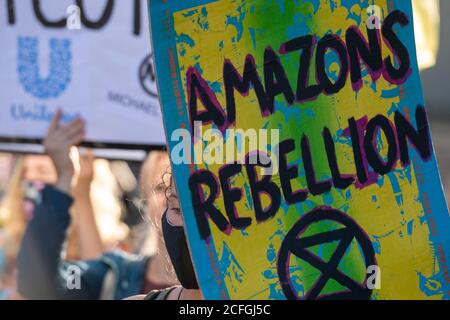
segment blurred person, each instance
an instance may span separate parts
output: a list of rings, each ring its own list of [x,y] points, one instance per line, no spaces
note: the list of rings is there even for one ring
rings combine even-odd
[[[19,298],[17,291],[16,280],[16,259],[19,249],[19,245],[24,232],[25,227],[28,220],[29,211],[26,209],[30,207],[30,199],[27,199],[27,194],[31,194],[29,184],[25,182],[24,178],[25,172],[25,166],[23,157],[19,157],[12,166],[12,173],[7,184],[5,195],[0,204],[0,283],[1,299],[14,299]]]
[[[103,253],[104,248],[95,219],[94,211],[91,196],[91,186],[93,178],[93,159],[90,153],[83,157],[76,154],[74,155],[79,164],[79,177],[74,188],[74,204],[70,211],[72,219],[68,232],[67,251],[66,249],[65,256],[66,259],[81,259],[79,258],[92,259],[98,257]],[[45,183],[39,190],[39,196],[47,184],[53,184],[57,179],[55,170],[55,181]],[[33,216],[34,214],[34,206],[33,207]]]
[[[128,298],[128,300],[203,300],[202,294],[199,288],[184,231],[184,225],[181,212],[179,199],[171,173],[168,171],[163,174],[161,183],[152,187],[153,191],[159,197],[164,198],[164,208],[160,208],[161,210],[152,212],[151,217],[152,225],[157,229],[160,240],[165,245],[160,247],[159,255],[161,259],[165,259],[170,262],[178,279],[180,284],[163,289],[150,291],[147,295],[138,295]],[[166,158],[168,159],[167,153]]]
[[[19,246],[28,223],[32,217],[34,208],[39,199],[40,193],[46,183],[51,183],[56,180],[56,174],[50,160],[43,156],[30,155],[30,156],[19,157],[15,163],[5,196],[2,200],[0,206],[0,291],[4,293],[0,295],[0,299],[16,299],[20,297],[17,292],[16,280],[16,260],[19,250]],[[83,157],[79,182],[76,186],[77,194],[77,200],[73,210],[80,214],[71,213],[76,219],[79,227],[72,225],[70,230],[69,255],[82,257],[86,259],[101,255],[103,251],[102,243],[94,220],[89,193],[92,178],[84,172],[90,171],[91,161]]]
[[[3,229],[7,236],[10,240],[8,250],[14,258],[17,252],[27,224],[32,217],[34,207],[39,200],[40,192],[44,187],[46,183],[53,183],[56,179],[56,174],[50,159],[44,156],[34,155],[19,157],[16,162],[7,189],[5,197],[2,200],[0,206],[0,216],[3,221]],[[81,228],[76,228],[75,225],[71,225],[70,247],[73,255],[80,256],[86,258],[99,255],[103,252],[102,243],[99,236],[99,232],[93,220],[93,212],[90,198],[89,196],[92,177],[86,176],[85,172],[91,170],[89,160],[82,156],[81,161],[81,173],[79,182],[76,187],[77,193],[77,200],[72,213],[75,219],[80,222]],[[89,245],[85,244],[80,246],[78,239],[82,239],[90,238]]]
[[[75,190],[75,203],[71,211],[73,222],[69,228],[68,247],[65,257],[73,259],[91,259],[100,257],[107,247],[112,247],[125,238],[127,232],[126,228],[119,220],[121,211],[117,188],[107,162],[99,159],[94,162],[92,152],[88,152],[80,158],[80,174]],[[0,229],[3,241],[0,241],[0,259],[4,267],[0,268],[1,287],[10,292],[9,296],[15,297],[16,291],[15,281],[16,273],[16,260],[22,238],[29,220],[32,218],[35,205],[39,201],[40,193],[46,183],[50,184],[56,182],[56,172],[49,157],[38,155],[18,156],[13,164],[6,190],[6,194],[0,204]],[[107,209],[103,204],[107,202]],[[10,284],[6,289],[6,283]],[[97,225],[101,226],[99,231]]]
[[[138,254],[144,252],[151,253],[144,247],[149,237],[149,226],[141,211],[142,207],[141,192],[138,181],[139,172],[141,171],[141,164],[134,163],[130,163],[123,161],[111,161],[110,166],[111,170],[119,186],[121,196],[120,198],[123,210],[120,220],[128,227],[129,231],[125,239],[119,243],[119,247],[129,252]],[[136,173],[133,172],[130,165],[137,169]]]
[[[10,242],[3,228],[3,221],[0,220],[0,300],[17,300],[21,298],[16,289],[16,270],[14,264],[14,259],[11,258],[10,253],[8,249]]]
[[[84,260],[70,260],[62,258],[67,231],[71,218],[69,211],[74,202],[73,195],[77,192],[73,189],[79,177],[76,158],[73,146],[79,145],[84,140],[84,120],[78,119],[64,125],[60,125],[61,112],[57,112],[50,126],[44,145],[47,153],[50,157],[56,170],[56,182],[52,185],[46,185],[41,193],[41,200],[34,209],[33,217],[28,226],[23,239],[18,260],[18,282],[19,290],[26,298],[39,299],[119,299],[176,284],[176,277],[169,272],[169,263],[157,255],[152,256],[134,255],[118,250],[105,253],[96,259]],[[149,159],[147,170],[142,170],[146,180],[153,184],[165,168],[157,154],[152,154]],[[164,201],[153,193],[147,193],[148,211],[161,212]]]
[[[0,231],[0,254],[2,262],[0,269],[1,289],[3,292],[2,299],[14,299],[19,297],[15,281],[16,275],[16,260],[19,249],[20,242],[31,214],[29,209],[32,208],[38,184],[34,179],[38,176],[45,176],[45,172],[40,166],[40,158],[31,156],[29,161],[30,165],[30,170],[26,168],[28,158],[18,157],[11,167],[11,175],[7,184],[5,194],[0,204],[0,218],[1,222]],[[28,180],[27,173],[31,172],[30,176],[34,180]],[[40,168],[39,170],[35,170],[35,168]]]
[[[120,199],[121,195],[121,191],[107,160],[99,159],[94,159],[94,154],[90,149],[79,155],[80,169],[77,180],[76,186],[73,191],[74,201],[72,218],[74,226],[78,236],[78,242],[82,251],[82,255],[75,257],[67,257],[86,260],[98,258],[106,251],[116,247],[122,241],[127,237],[129,229],[121,220],[122,208]],[[89,239],[86,235],[94,235],[97,231],[96,240]],[[89,232],[82,230],[88,227],[93,228]],[[101,242],[101,246],[94,247]]]
[[[5,193],[11,170],[11,169],[13,162],[14,156],[10,154],[2,153],[0,153],[0,200],[2,199]]]

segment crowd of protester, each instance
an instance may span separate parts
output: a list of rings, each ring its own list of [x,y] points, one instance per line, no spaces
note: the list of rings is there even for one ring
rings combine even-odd
[[[140,168],[140,173],[136,177],[126,162],[111,162],[94,158],[92,151],[77,148],[83,142],[85,123],[81,118],[65,124],[60,122],[62,113],[58,111],[49,127],[47,136],[43,143],[46,155],[0,155],[0,167],[10,174],[1,176],[0,227],[0,299],[169,299],[201,299],[184,232],[179,202],[172,178],[168,153],[161,151],[152,151]]]

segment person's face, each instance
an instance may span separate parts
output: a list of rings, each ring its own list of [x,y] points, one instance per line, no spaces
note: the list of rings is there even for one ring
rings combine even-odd
[[[25,165],[24,179],[28,181],[34,181],[46,183],[51,184],[55,183],[57,179],[56,171],[51,160],[48,156],[36,155],[29,155],[24,157],[24,167]]]
[[[152,222],[159,224],[164,213],[167,208],[167,218],[169,223],[174,226],[183,226],[179,200],[174,183],[172,178],[172,174],[166,170],[159,175],[159,179],[156,179],[155,183],[153,184],[152,191],[149,196],[148,201]]]
[[[147,195],[147,201],[148,211],[149,217],[153,224],[158,226],[165,208],[164,188],[163,184],[159,183],[157,179],[155,179],[152,182],[151,191]]]
[[[171,177],[169,165],[161,165],[161,167],[150,181],[151,186],[150,191],[147,195],[147,203],[151,220],[155,226],[159,226],[161,221],[162,216],[169,207],[168,214],[171,218],[173,225],[182,225],[182,221],[180,213],[180,208],[177,195]]]
[[[173,226],[183,226],[183,222],[181,213],[180,204],[174,181],[172,177],[170,177],[168,183],[169,184],[165,194],[167,201],[167,219],[169,223]]]

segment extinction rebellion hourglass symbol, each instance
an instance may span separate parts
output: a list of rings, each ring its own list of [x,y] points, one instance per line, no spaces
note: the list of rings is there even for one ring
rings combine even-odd
[[[337,210],[321,207],[310,212],[301,218],[288,233],[281,246],[277,262],[278,274],[283,292],[287,299],[303,299],[307,300],[316,299],[370,299],[373,290],[367,287],[368,276],[362,283],[341,271],[338,266],[355,239],[359,246],[366,266],[361,266],[361,270],[366,270],[371,266],[375,266],[376,262],[374,249],[368,236],[361,227],[356,224],[348,215]],[[300,298],[291,281],[289,263],[292,254],[320,271],[320,277],[306,293]],[[318,245],[336,242],[339,244],[329,260],[325,261],[308,249]],[[340,226],[336,229],[305,236],[308,228],[313,225],[329,226],[332,223]],[[329,280],[334,280],[347,290],[325,294],[321,294]]]

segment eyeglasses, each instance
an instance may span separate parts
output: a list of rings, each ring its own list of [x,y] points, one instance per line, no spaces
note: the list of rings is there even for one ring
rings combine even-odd
[[[178,198],[176,190],[174,185],[172,182],[172,177],[171,173],[165,173],[162,178],[161,182],[157,184],[152,188],[153,194],[158,195],[164,195],[167,200],[171,198]]]

